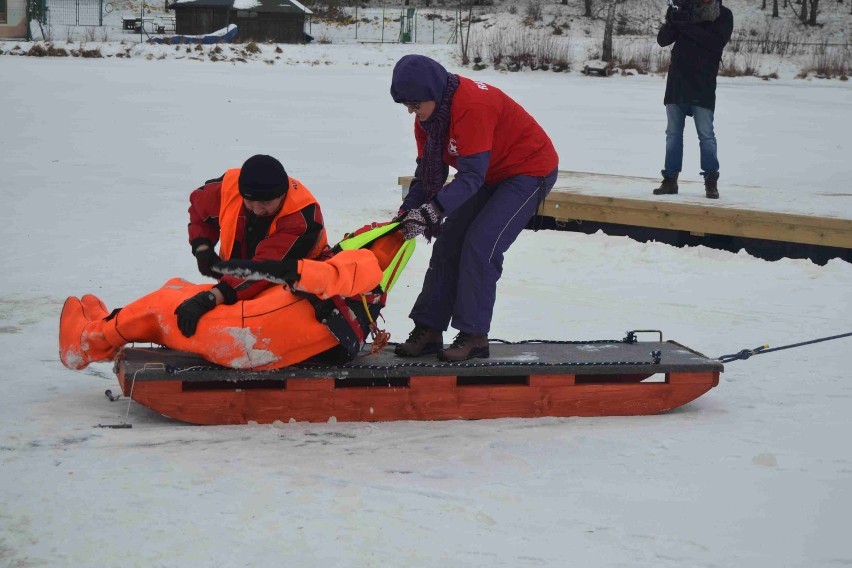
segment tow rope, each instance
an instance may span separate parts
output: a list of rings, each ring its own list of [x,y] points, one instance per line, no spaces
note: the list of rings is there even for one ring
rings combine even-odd
[[[852,336],[852,332],[802,342],[778,347],[771,348],[767,345],[763,345],[753,349],[745,349],[733,354],[723,355],[717,358],[720,362],[725,363],[734,361],[747,359],[754,355],[762,354],[822,342]]]

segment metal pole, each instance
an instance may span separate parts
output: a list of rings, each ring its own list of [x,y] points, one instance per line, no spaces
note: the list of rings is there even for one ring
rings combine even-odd
[[[382,17],[381,38],[381,43],[384,43],[384,37],[385,17],[385,7],[383,4],[382,11]]]

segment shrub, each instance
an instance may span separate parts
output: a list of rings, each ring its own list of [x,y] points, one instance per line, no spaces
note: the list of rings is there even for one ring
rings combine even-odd
[[[570,66],[570,40],[566,37],[560,38],[553,35],[551,29],[529,30],[520,25],[514,28],[506,29],[495,27],[483,32],[478,32],[471,38],[472,54],[474,58],[483,61],[489,61],[497,68],[504,66],[508,69],[516,71],[526,67],[534,70],[555,67],[564,69]]]
[[[528,0],[526,11],[526,15],[528,19],[534,22],[542,20],[542,0]]]
[[[814,72],[818,77],[830,78],[847,76],[852,68],[850,64],[850,50],[836,47],[830,47],[824,43],[817,47],[811,57],[810,65],[806,69],[806,71]]]
[[[66,57],[70,54],[63,48],[55,48],[52,44],[48,44],[47,51],[49,56],[62,57]]]
[[[27,53],[28,56],[43,57],[48,56],[48,51],[46,47],[40,43],[36,43],[31,47]]]

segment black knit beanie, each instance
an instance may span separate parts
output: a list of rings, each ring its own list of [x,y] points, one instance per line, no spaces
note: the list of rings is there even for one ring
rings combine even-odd
[[[289,178],[282,164],[276,159],[267,155],[253,155],[242,166],[239,177],[239,192],[243,198],[253,201],[269,201],[285,195],[289,184]]]

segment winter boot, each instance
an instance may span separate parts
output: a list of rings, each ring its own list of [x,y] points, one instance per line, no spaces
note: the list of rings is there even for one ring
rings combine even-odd
[[[422,325],[416,324],[414,328],[405,342],[397,346],[394,351],[397,356],[404,357],[419,357],[432,354],[437,353],[443,348],[443,341],[442,332]]]
[[[92,321],[105,318],[109,313],[109,311],[101,300],[92,294],[86,294],[79,299],[83,309],[84,314],[87,320]]]
[[[118,349],[104,336],[105,320],[108,312],[102,301],[92,295],[85,295],[80,299],[72,296],[67,298],[61,313],[59,331],[59,353],[60,361],[68,368],[74,370],[81,370],[87,367],[91,362],[109,360],[114,356]]]
[[[706,197],[710,199],[719,199],[719,194],[717,184],[719,176],[719,172],[707,172],[701,175],[704,175]]]
[[[676,173],[672,176],[668,176],[663,173],[663,179],[660,186],[652,191],[654,195],[677,194],[678,192],[678,183],[677,185],[678,174]]]
[[[86,316],[84,307],[79,299],[73,296],[67,298],[63,306],[60,318],[59,337],[59,356],[63,365],[70,369],[77,370],[84,369],[89,363],[85,355],[85,350],[82,345],[82,334],[89,321]]]
[[[438,358],[443,361],[455,362],[456,361],[463,361],[475,358],[490,358],[489,345],[489,341],[487,335],[476,335],[463,332],[459,332],[449,348],[441,350],[438,354]]]

